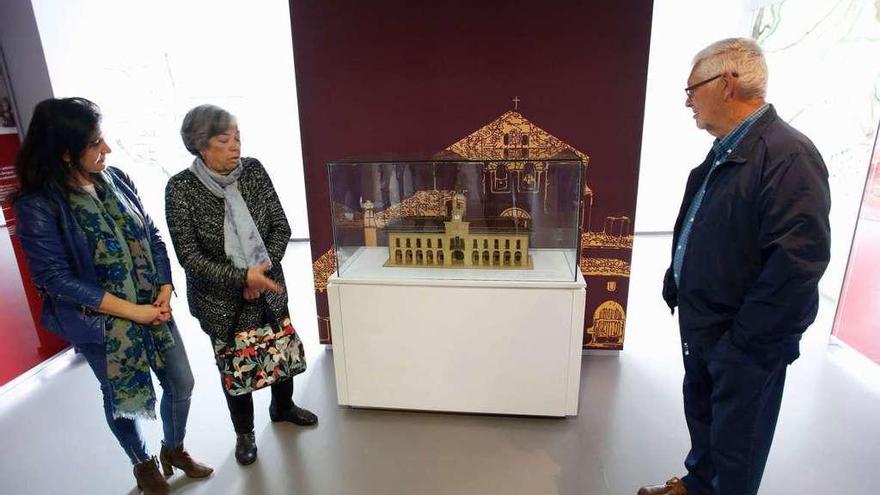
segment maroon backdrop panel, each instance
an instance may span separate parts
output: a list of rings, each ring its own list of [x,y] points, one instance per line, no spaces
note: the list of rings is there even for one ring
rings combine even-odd
[[[311,240],[321,341],[330,342],[325,282],[334,267],[326,162],[336,158],[402,153],[438,153],[501,118],[534,125],[581,156],[589,156],[584,192],[585,212],[582,232],[580,265],[588,282],[585,345],[595,348],[622,348],[644,103],[652,9],[652,1],[586,2],[455,1],[427,2],[337,0],[333,2],[291,0],[291,15]]]

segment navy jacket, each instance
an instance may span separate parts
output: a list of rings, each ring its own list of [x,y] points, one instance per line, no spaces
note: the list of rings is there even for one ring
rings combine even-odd
[[[62,192],[54,190],[45,190],[24,195],[15,202],[16,231],[22,245],[34,283],[43,293],[43,305],[40,323],[46,328],[58,334],[75,345],[89,343],[102,343],[104,338],[104,316],[97,311],[105,293],[97,279],[93,260],[94,256],[84,232],[76,220]],[[153,222],[145,210],[129,177],[117,168],[107,167],[105,174],[106,179],[133,204],[142,218],[151,247],[159,285],[171,284],[171,270],[165,246]]]
[[[818,283],[830,259],[830,194],[827,169],[821,156],[809,139],[782,120],[772,106],[753,125],[737,147],[710,177],[705,197],[696,215],[677,286],[670,266],[664,279],[663,296],[671,310],[679,306],[679,321],[683,330],[698,332],[713,340],[726,333],[736,347],[767,358],[782,357],[790,361],[796,359],[801,335],[814,320],[818,306]],[[715,155],[711,151],[705,161],[691,172],[675,226],[672,247],[673,255],[687,210],[710,168]]]

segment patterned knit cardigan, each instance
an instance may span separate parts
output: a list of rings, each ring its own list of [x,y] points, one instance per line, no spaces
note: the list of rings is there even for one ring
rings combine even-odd
[[[243,290],[246,284],[246,269],[234,267],[224,252],[224,200],[213,195],[188,168],[172,177],[166,187],[166,218],[175,251],[186,275],[188,301],[191,314],[199,320],[203,330],[213,338],[229,339],[233,331],[250,328],[289,316],[286,285],[282,294],[267,292],[255,302],[246,302],[243,297]],[[281,263],[291,235],[291,230],[271,180],[261,163],[253,158],[242,158],[244,170],[239,180],[239,188],[268,251],[273,266],[266,274],[284,287],[284,278]]]

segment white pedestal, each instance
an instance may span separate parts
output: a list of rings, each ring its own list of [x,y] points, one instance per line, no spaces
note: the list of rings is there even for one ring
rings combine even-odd
[[[572,416],[577,415],[586,284],[578,272],[576,280],[560,282],[540,282],[524,280],[498,280],[375,278],[355,270],[361,277],[331,277],[327,285],[339,405],[366,407],[545,416]],[[359,260],[367,264],[368,255]]]

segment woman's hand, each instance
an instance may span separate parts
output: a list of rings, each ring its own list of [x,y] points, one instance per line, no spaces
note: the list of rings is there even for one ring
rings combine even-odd
[[[149,304],[139,304],[133,306],[129,315],[128,314],[128,319],[140,324],[147,325],[157,325],[169,321],[171,318],[170,310],[163,310],[162,308]]]
[[[164,307],[157,306],[153,304],[135,304],[124,299],[118,297],[106,291],[97,310],[102,313],[130,320],[140,324],[149,325],[157,325],[171,320],[171,311],[170,306],[166,303]]]
[[[160,287],[158,295],[152,305],[160,310],[160,317],[150,322],[151,325],[158,325],[171,319],[171,312],[170,300],[173,288],[171,284],[165,284]]]
[[[172,292],[172,284],[165,284],[161,286],[158,294],[155,301],[153,302],[153,306],[165,309],[169,312],[171,311],[170,304],[170,300]]]
[[[270,262],[265,262],[248,269],[247,274],[246,290],[248,289],[255,290],[259,293],[268,290],[277,293],[282,293],[282,287],[264,274],[269,270],[271,266]]]
[[[251,287],[246,287],[243,291],[243,298],[247,301],[251,301],[255,300],[259,298],[261,294],[259,290],[250,288]]]

